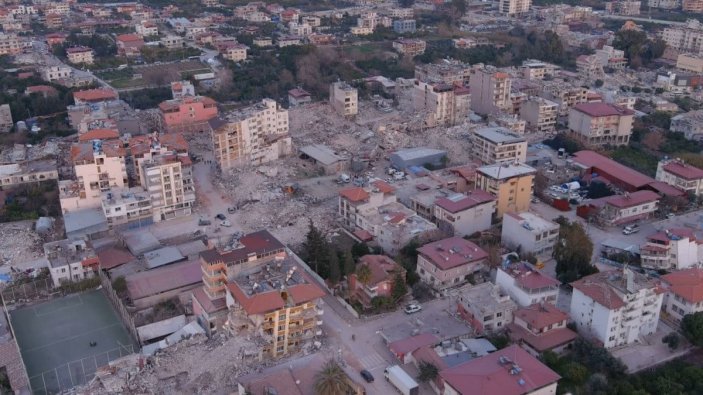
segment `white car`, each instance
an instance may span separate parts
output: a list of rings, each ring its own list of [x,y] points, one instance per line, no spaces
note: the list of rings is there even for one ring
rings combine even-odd
[[[231,221],[225,220],[221,222],[220,225],[224,227],[230,227],[232,226],[230,222]]]
[[[405,313],[408,314],[412,314],[418,312],[422,310],[422,307],[419,305],[415,304],[411,304],[407,306],[406,306],[404,310]]]

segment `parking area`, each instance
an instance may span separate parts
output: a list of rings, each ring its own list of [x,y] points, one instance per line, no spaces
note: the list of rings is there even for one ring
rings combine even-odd
[[[669,325],[660,320],[657,330],[654,334],[640,338],[640,342],[619,349],[611,350],[611,354],[615,357],[620,359],[627,367],[629,373],[634,373],[653,366],[658,365],[683,355],[691,349],[691,345],[681,336],[681,343],[677,349],[672,352],[669,348],[667,344],[662,343],[662,338],[670,333],[674,331]]]

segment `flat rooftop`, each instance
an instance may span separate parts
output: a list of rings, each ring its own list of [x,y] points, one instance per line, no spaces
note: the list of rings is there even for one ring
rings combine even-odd
[[[509,144],[526,142],[526,138],[515,133],[506,128],[500,127],[485,127],[474,130],[474,134],[495,144]]]

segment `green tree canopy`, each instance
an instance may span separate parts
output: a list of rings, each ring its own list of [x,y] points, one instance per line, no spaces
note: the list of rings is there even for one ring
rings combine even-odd
[[[418,380],[422,382],[427,382],[436,379],[439,373],[437,366],[431,363],[425,361],[421,361],[419,365],[419,371]]]
[[[569,222],[565,217],[560,217],[557,221],[560,225],[560,230],[559,237],[553,251],[553,256],[557,262],[556,273],[559,280],[565,283],[569,283],[587,275],[598,272],[597,268],[591,264],[591,259],[593,252],[593,243],[579,222]]]
[[[314,384],[314,390],[316,395],[334,395],[345,394],[350,389],[347,380],[347,376],[341,367],[334,360],[330,360],[325,363],[320,371],[315,375]]]
[[[689,341],[699,347],[703,346],[703,312],[697,312],[693,314],[688,314],[684,316],[681,325],[681,329],[684,335]]]

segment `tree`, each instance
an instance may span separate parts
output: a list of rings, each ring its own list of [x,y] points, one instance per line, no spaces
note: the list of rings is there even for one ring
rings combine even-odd
[[[557,277],[564,283],[572,282],[584,276],[598,272],[597,268],[591,264],[591,259],[593,252],[593,243],[588,236],[582,226],[579,222],[570,222],[566,219],[561,217],[556,221],[560,223],[560,231],[558,239],[553,252],[553,256],[557,263],[556,269]]]
[[[119,276],[112,281],[112,286],[114,291],[120,296],[125,294],[127,290],[127,286],[125,277],[123,276]]]
[[[321,231],[314,226],[314,225],[311,219],[309,222],[309,229],[302,247],[302,253],[303,257],[316,273],[320,274],[324,279],[323,273],[327,273],[327,261],[329,256],[327,244]]]
[[[410,8],[413,6],[414,2],[414,0],[399,0],[398,3],[401,8]]]
[[[358,260],[360,257],[371,253],[371,251],[368,245],[367,244],[362,242],[363,243],[355,243],[351,248],[351,255],[354,260]]]
[[[356,264],[354,259],[352,255],[352,252],[348,251],[343,254],[342,263],[342,269],[343,275],[347,276],[353,273],[354,273]]]
[[[678,348],[678,347],[680,343],[680,339],[677,333],[676,332],[672,332],[662,338],[662,343],[667,344],[669,347],[671,351],[673,351]]]
[[[467,10],[467,5],[466,0],[451,0],[451,5],[452,9],[456,11],[456,12],[460,17],[465,15]]]
[[[587,192],[588,192],[587,197],[590,199],[595,199],[610,196],[615,194],[608,185],[602,182],[591,182],[588,187]]]
[[[695,312],[697,313],[689,314],[685,315],[681,323],[681,329],[684,335],[690,342],[699,347],[703,346],[703,312]]]
[[[335,248],[328,247],[327,253],[328,257],[327,259],[327,263],[329,270],[329,275],[328,279],[332,284],[336,284],[340,281],[341,277],[341,271],[339,257],[337,252]]]
[[[398,273],[394,276],[391,291],[391,296],[394,301],[398,301],[408,293],[408,289],[405,280],[401,274]]]
[[[421,361],[419,365],[419,374],[417,378],[422,382],[429,382],[427,381],[435,380],[438,375],[439,371],[436,365],[425,361]]]
[[[320,371],[316,373],[314,381],[314,390],[316,395],[335,395],[347,393],[349,386],[347,382],[347,376],[341,367],[334,360],[330,360],[325,363]]]
[[[356,272],[357,279],[363,284],[366,285],[370,282],[372,274],[370,267],[366,264],[362,264],[357,267]]]
[[[599,88],[603,86],[604,82],[604,81],[600,79],[596,79],[594,83],[595,87]]]

